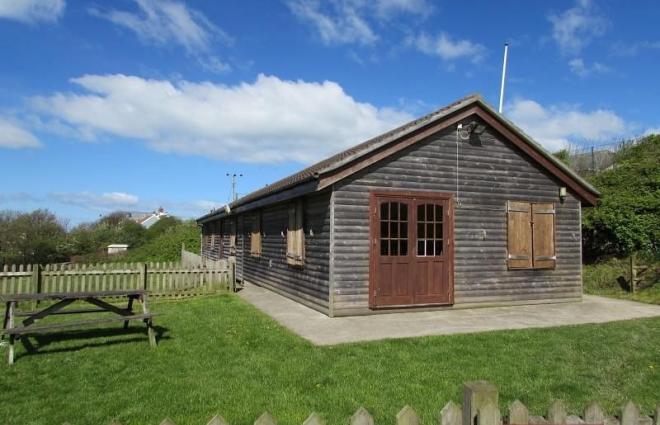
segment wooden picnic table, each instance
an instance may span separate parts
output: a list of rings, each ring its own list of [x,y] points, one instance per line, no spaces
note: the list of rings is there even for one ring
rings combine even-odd
[[[146,324],[149,341],[152,347],[156,347],[156,341],[152,319],[154,314],[149,312],[148,303],[148,292],[144,290],[116,290],[114,291],[75,292],[58,293],[10,294],[0,296],[0,301],[4,302],[6,307],[2,335],[9,335],[9,345],[6,355],[8,363],[12,364],[14,360],[14,347],[15,341],[25,335],[39,333],[64,328],[69,328],[93,325],[117,321],[124,321],[124,329],[128,328],[129,320],[141,320]],[[52,315],[71,314],[82,314],[85,313],[113,313],[117,316],[81,321],[69,321],[45,324],[36,323],[40,320]],[[24,311],[18,310],[19,303],[29,302],[31,304],[43,301],[57,301],[43,308],[32,311]],[[122,308],[107,302],[102,298],[123,298],[127,298],[127,308]],[[94,308],[64,309],[69,305],[77,301],[83,301],[94,306]],[[136,299],[142,305],[142,314],[134,314],[133,309],[133,304]],[[18,317],[26,318],[18,321]]]

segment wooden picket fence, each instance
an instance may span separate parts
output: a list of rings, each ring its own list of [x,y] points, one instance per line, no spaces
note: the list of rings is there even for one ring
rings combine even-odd
[[[562,401],[556,400],[551,403],[545,417],[530,415],[529,410],[518,400],[511,402],[504,415],[500,413],[497,388],[486,381],[477,381],[464,384],[463,399],[463,406],[450,401],[438,414],[438,425],[660,425],[660,404],[655,409],[653,417],[640,413],[639,407],[630,401],[623,406],[618,416],[607,415],[601,407],[595,402],[588,405],[581,416],[568,414],[565,405]],[[396,425],[420,425],[420,419],[413,407],[405,406],[396,416]],[[374,419],[365,408],[360,407],[349,420],[349,425],[374,425]],[[277,425],[275,418],[265,411],[254,423],[254,425]],[[302,425],[325,425],[324,419],[314,411],[308,416]],[[229,425],[222,416],[216,415],[206,425]],[[171,419],[167,418],[160,422],[160,425],[177,425]],[[120,421],[114,420],[109,425],[121,425]]]
[[[232,265],[226,262],[194,266],[171,262],[154,262],[150,263],[111,263],[89,264],[4,265],[0,273],[0,294],[103,291],[137,289],[145,289],[155,296],[177,297],[198,295],[211,293],[221,289],[230,289],[233,285],[234,278]]]

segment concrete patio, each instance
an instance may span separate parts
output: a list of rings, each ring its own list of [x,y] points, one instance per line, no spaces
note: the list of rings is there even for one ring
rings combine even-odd
[[[660,316],[660,306],[594,296],[585,295],[582,302],[555,304],[544,304],[504,307],[499,307],[385,314],[349,317],[331,318],[267,289],[248,284],[238,295],[295,333],[317,345],[330,345],[343,343],[434,335],[441,335],[515,329],[554,327],[558,326],[608,322]]]

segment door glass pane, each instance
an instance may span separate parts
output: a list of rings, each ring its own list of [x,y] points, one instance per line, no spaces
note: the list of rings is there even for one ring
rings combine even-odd
[[[443,206],[435,203],[418,204],[417,231],[417,256],[437,256],[442,255],[442,241],[443,235],[442,222]]]
[[[434,254],[434,247],[433,240],[430,239],[426,241],[426,255],[429,256],[433,256]]]
[[[390,237],[393,238],[398,238],[398,222],[391,222],[390,225]]]
[[[395,256],[399,255],[398,254],[398,240],[390,240],[390,255]]]
[[[380,255],[382,256],[386,256],[389,254],[388,245],[388,240],[381,240],[380,247]]]
[[[404,256],[408,254],[408,205],[400,202],[387,202],[381,204],[380,209],[381,214],[380,221],[380,251],[382,256],[395,256],[399,255]]]

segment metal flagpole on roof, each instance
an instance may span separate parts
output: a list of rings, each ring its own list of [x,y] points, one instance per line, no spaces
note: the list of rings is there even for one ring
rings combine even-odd
[[[503,106],[504,94],[506,74],[507,67],[508,53],[508,47],[509,47],[508,43],[505,43],[504,48],[504,55],[502,73],[501,83],[500,96],[498,112],[501,114],[503,111]]]

